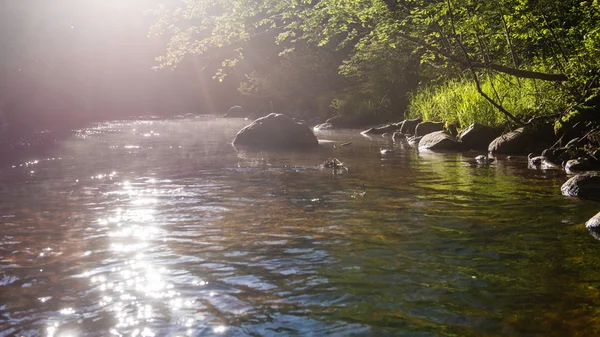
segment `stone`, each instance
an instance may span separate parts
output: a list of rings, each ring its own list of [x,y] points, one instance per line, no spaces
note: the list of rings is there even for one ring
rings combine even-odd
[[[490,143],[499,136],[499,132],[495,129],[491,127],[482,124],[474,123],[464,130],[459,133],[458,140],[461,144],[463,148],[473,150],[487,150]]]
[[[494,158],[491,158],[486,155],[479,155],[475,157],[475,161],[480,164],[488,164],[494,161]]]
[[[419,149],[434,150],[443,150],[447,151],[456,150],[460,147],[456,139],[456,138],[447,133],[443,131],[435,131],[437,132],[430,133],[422,137],[419,142]]]
[[[595,198],[595,199],[600,197],[600,174],[593,172],[584,173],[578,174],[568,180],[562,185],[561,190],[562,194],[566,196],[581,197],[591,198]]]
[[[561,169],[561,167],[555,164],[548,160],[548,158],[544,156],[536,156],[532,153],[531,152],[528,156],[528,167],[534,169],[541,169],[545,170],[552,169]]]
[[[444,129],[444,123],[438,122],[422,122],[418,124],[417,124],[415,128],[415,135],[418,136],[424,136],[430,133],[438,131],[443,131]]]
[[[250,124],[239,131],[232,143],[237,146],[239,145],[260,148],[293,148],[302,149],[316,147],[318,146],[318,140],[306,123],[300,123],[282,114],[272,113],[268,115],[257,119]]]
[[[570,173],[588,171],[596,171],[600,170],[600,163],[592,161],[587,158],[581,158],[568,160],[565,165],[565,172]]]
[[[399,129],[400,129],[402,123],[394,123],[380,127],[371,128],[360,133],[362,134],[369,135],[369,134],[382,135],[389,132],[393,132],[398,130]]]
[[[596,230],[596,231],[600,230],[600,212],[598,212],[598,213],[588,220],[585,225],[587,226],[585,227],[591,230]]]
[[[515,130],[503,135],[496,138],[489,144],[488,149],[489,153],[508,154],[524,154],[526,153],[531,141],[531,134],[523,128],[519,128]]]
[[[243,118],[247,116],[249,114],[240,106],[238,105],[230,107],[227,112],[224,116],[224,117],[231,118]]]
[[[406,135],[405,135],[400,132],[394,132],[392,138],[394,142],[397,142],[402,140],[406,140]]]
[[[568,157],[567,149],[565,148],[549,148],[542,151],[541,155],[547,158],[547,160],[557,165],[561,165],[565,159],[566,158]]]
[[[423,120],[419,118],[417,119],[407,120],[403,121],[401,126],[400,128],[400,132],[407,135],[414,135],[416,126]]]
[[[414,147],[418,147],[420,140],[424,137],[419,137],[413,136],[408,138],[407,137],[407,141],[410,146]]]

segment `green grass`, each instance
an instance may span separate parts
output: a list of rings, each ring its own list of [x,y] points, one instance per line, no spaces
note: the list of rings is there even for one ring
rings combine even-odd
[[[426,121],[440,121],[459,125],[460,128],[465,128],[474,122],[492,126],[500,125],[507,122],[506,117],[482,96],[478,92],[474,81],[467,79],[454,79],[437,86],[427,85],[422,87],[411,96],[407,115],[411,118],[421,117]],[[565,106],[565,99],[560,87],[553,83],[530,79],[518,79],[499,76],[480,79],[482,90],[512,114],[524,120],[534,116],[549,115],[559,111]]]

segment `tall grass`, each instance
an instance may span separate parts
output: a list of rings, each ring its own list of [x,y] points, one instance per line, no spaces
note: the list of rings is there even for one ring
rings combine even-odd
[[[465,78],[450,80],[438,86],[427,85],[422,87],[411,96],[408,111],[408,117],[413,118],[420,117],[427,121],[440,121],[457,124],[463,129],[473,123],[478,123],[492,126],[496,126],[507,122],[506,117],[482,96],[478,92],[474,81]],[[554,83],[530,79],[518,79],[501,76],[494,76],[480,80],[482,90],[512,114],[524,120],[530,117],[556,113],[564,107],[566,101],[561,88]]]

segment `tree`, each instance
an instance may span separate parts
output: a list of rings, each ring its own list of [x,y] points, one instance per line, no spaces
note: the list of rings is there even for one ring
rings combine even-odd
[[[315,0],[271,0],[258,2],[249,0],[187,0],[184,7],[161,12],[160,17],[152,32],[170,32],[171,37],[159,67],[175,66],[187,55],[199,55],[206,64],[220,64],[215,70],[217,80],[225,76],[250,55],[267,59],[274,54],[281,55],[294,52],[297,45],[324,47],[343,52],[344,60],[339,69],[343,75],[380,93],[392,91],[395,97],[413,88],[418,79],[445,76],[465,76],[465,71],[469,72],[481,95],[514,122],[522,123],[505,109],[494,92],[484,92],[479,83],[481,77],[501,74],[518,78],[526,78],[567,84],[575,100],[582,98],[581,87],[589,84],[591,76],[585,75],[588,69],[598,67],[598,39],[600,32],[598,1],[503,0],[494,2],[473,0]]]

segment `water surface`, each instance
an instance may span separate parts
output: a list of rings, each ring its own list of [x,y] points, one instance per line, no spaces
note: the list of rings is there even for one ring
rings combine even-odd
[[[322,132],[320,148],[305,152],[264,152],[237,150],[230,144],[235,134],[247,121],[207,118],[179,121],[110,122],[92,126],[61,142],[44,157],[0,167],[0,336],[522,336],[591,336],[600,334],[600,265],[599,242],[586,232],[583,223],[600,209],[599,203],[560,196],[560,185],[568,178],[561,172],[527,170],[525,159],[503,160],[484,166],[474,164],[476,153],[440,154],[419,151],[385,137],[366,138],[353,131]],[[318,169],[318,164],[333,156],[340,159],[349,170]],[[383,156],[380,149],[393,149],[394,153]]]

